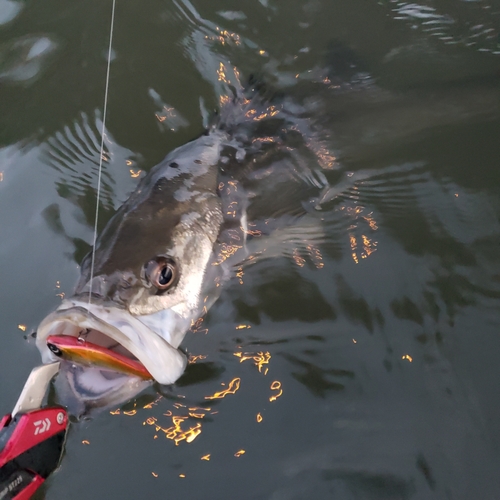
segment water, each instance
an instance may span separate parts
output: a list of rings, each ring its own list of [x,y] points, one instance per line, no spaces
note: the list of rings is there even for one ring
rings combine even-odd
[[[50,479],[38,498],[175,498],[496,499],[499,491],[500,441],[498,377],[500,276],[499,241],[500,68],[499,1],[437,1],[415,4],[393,1],[305,2],[274,0],[237,4],[220,0],[208,3],[181,1],[117,4],[112,62],[100,224],[101,228],[147,170],[175,148],[203,131],[204,109],[211,111],[236,80],[259,74],[303,109],[305,123],[315,123],[311,146],[331,186],[316,217],[322,223],[323,236],[302,234],[287,255],[259,261],[233,280],[184,345],[198,359],[174,388],[151,388],[135,401],[72,426],[61,470]],[[90,1],[73,4],[58,1],[26,3],[0,1],[0,131],[0,235],[1,400],[3,413],[11,409],[29,372],[40,361],[30,332],[76,283],[79,262],[91,244],[111,3]],[[226,397],[206,399],[229,388]]]

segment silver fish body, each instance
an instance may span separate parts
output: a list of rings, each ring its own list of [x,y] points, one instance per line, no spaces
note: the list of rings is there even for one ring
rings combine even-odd
[[[222,221],[221,202],[217,192],[217,171],[222,143],[228,138],[224,132],[215,130],[173,151],[145,177],[134,192],[109,222],[97,241],[95,255],[93,278],[90,278],[92,255],[86,256],[81,267],[81,277],[72,298],[64,301],[58,309],[43,320],[37,331],[37,345],[46,364],[56,358],[46,345],[48,335],[84,335],[88,339],[138,359],[160,384],[171,384],[177,380],[186,367],[186,357],[178,348],[193,319],[198,316],[203,305],[200,301],[203,283]],[[175,280],[169,288],[161,291],[150,280],[146,272],[149,263],[166,262],[175,267]],[[121,395],[123,382],[122,376],[115,392]],[[95,386],[100,382],[93,379],[93,389],[99,393]],[[141,381],[133,389],[145,386]],[[109,387],[104,390],[109,397]]]

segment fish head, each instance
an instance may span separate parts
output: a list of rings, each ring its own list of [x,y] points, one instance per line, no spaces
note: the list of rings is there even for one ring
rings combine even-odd
[[[187,358],[178,348],[185,334],[203,308],[207,280],[211,280],[210,270],[214,246],[222,220],[220,202],[217,192],[217,166],[219,158],[220,136],[212,133],[177,149],[151,171],[108,223],[96,241],[95,250],[84,259],[81,266],[81,276],[73,296],[62,303],[59,308],[44,319],[38,328],[37,345],[45,362],[50,362],[59,354],[47,347],[47,337],[71,336],[108,350],[111,358],[113,351],[140,362],[157,382],[170,385],[184,372]]]

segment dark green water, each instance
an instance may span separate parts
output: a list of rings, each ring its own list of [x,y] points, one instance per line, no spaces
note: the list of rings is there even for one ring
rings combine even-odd
[[[183,345],[193,354],[207,356],[190,366],[185,376],[172,388],[153,388],[113,413],[106,412],[72,426],[61,470],[50,479],[38,498],[55,499],[307,499],[496,499],[500,497],[500,367],[500,198],[500,2],[444,0],[415,4],[386,0],[209,2],[117,2],[111,73],[100,227],[135,187],[138,178],[174,148],[199,135],[204,130],[199,98],[210,111],[227,90],[223,78],[235,82],[235,67],[243,80],[257,73],[307,108],[306,119],[316,116],[322,132],[318,158],[333,189],[319,216],[325,235],[299,246],[292,256],[263,259],[229,283],[197,332],[188,334]],[[111,2],[0,1],[0,335],[0,411],[10,411],[31,368],[40,362],[33,340],[26,337],[75,285],[80,260],[89,249],[92,237]],[[206,400],[238,377],[239,390],[220,399]],[[166,439],[176,435],[174,416],[183,431],[194,429],[191,442]],[[251,358],[260,352],[268,361],[260,372]]]

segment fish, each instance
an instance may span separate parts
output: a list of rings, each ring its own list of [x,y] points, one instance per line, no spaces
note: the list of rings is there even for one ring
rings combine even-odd
[[[109,221],[97,239],[94,250],[85,257],[80,267],[80,277],[72,297],[64,299],[59,307],[42,320],[37,330],[36,343],[45,364],[61,358],[65,362],[68,384],[80,400],[91,399],[93,404],[115,404],[153,381],[165,385],[174,384],[185,371],[189,359],[179,346],[192,325],[205,314],[220,294],[221,284],[232,276],[237,266],[261,253],[264,233],[272,234],[273,222],[283,218],[285,227],[307,213],[304,200],[312,207],[319,194],[328,184],[320,169],[310,169],[304,158],[311,154],[312,136],[298,114],[287,111],[285,101],[270,101],[257,86],[252,95],[236,96],[223,105],[215,123],[198,138],[172,151],[141,180],[135,190]],[[256,196],[251,187],[264,178],[266,188]],[[121,372],[113,388],[111,371]],[[131,360],[131,364],[125,365],[124,358]],[[78,338],[85,340],[79,346]],[[124,380],[129,389],[123,389]]]
[[[73,296],[42,321],[37,330],[37,345],[46,364],[57,358],[47,345],[48,340],[58,336],[78,338],[83,330],[94,339],[94,343],[104,346],[110,342],[119,345],[124,355],[140,363],[159,384],[172,384],[181,376],[187,364],[187,358],[178,348],[191,323],[191,319],[199,313],[202,284],[222,220],[221,205],[216,193],[217,183],[216,171],[223,134],[217,132],[201,138],[174,151],[145,177],[136,190],[120,208],[103,231],[96,243],[93,274],[91,279],[92,254],[86,256],[81,266],[81,276]]]

